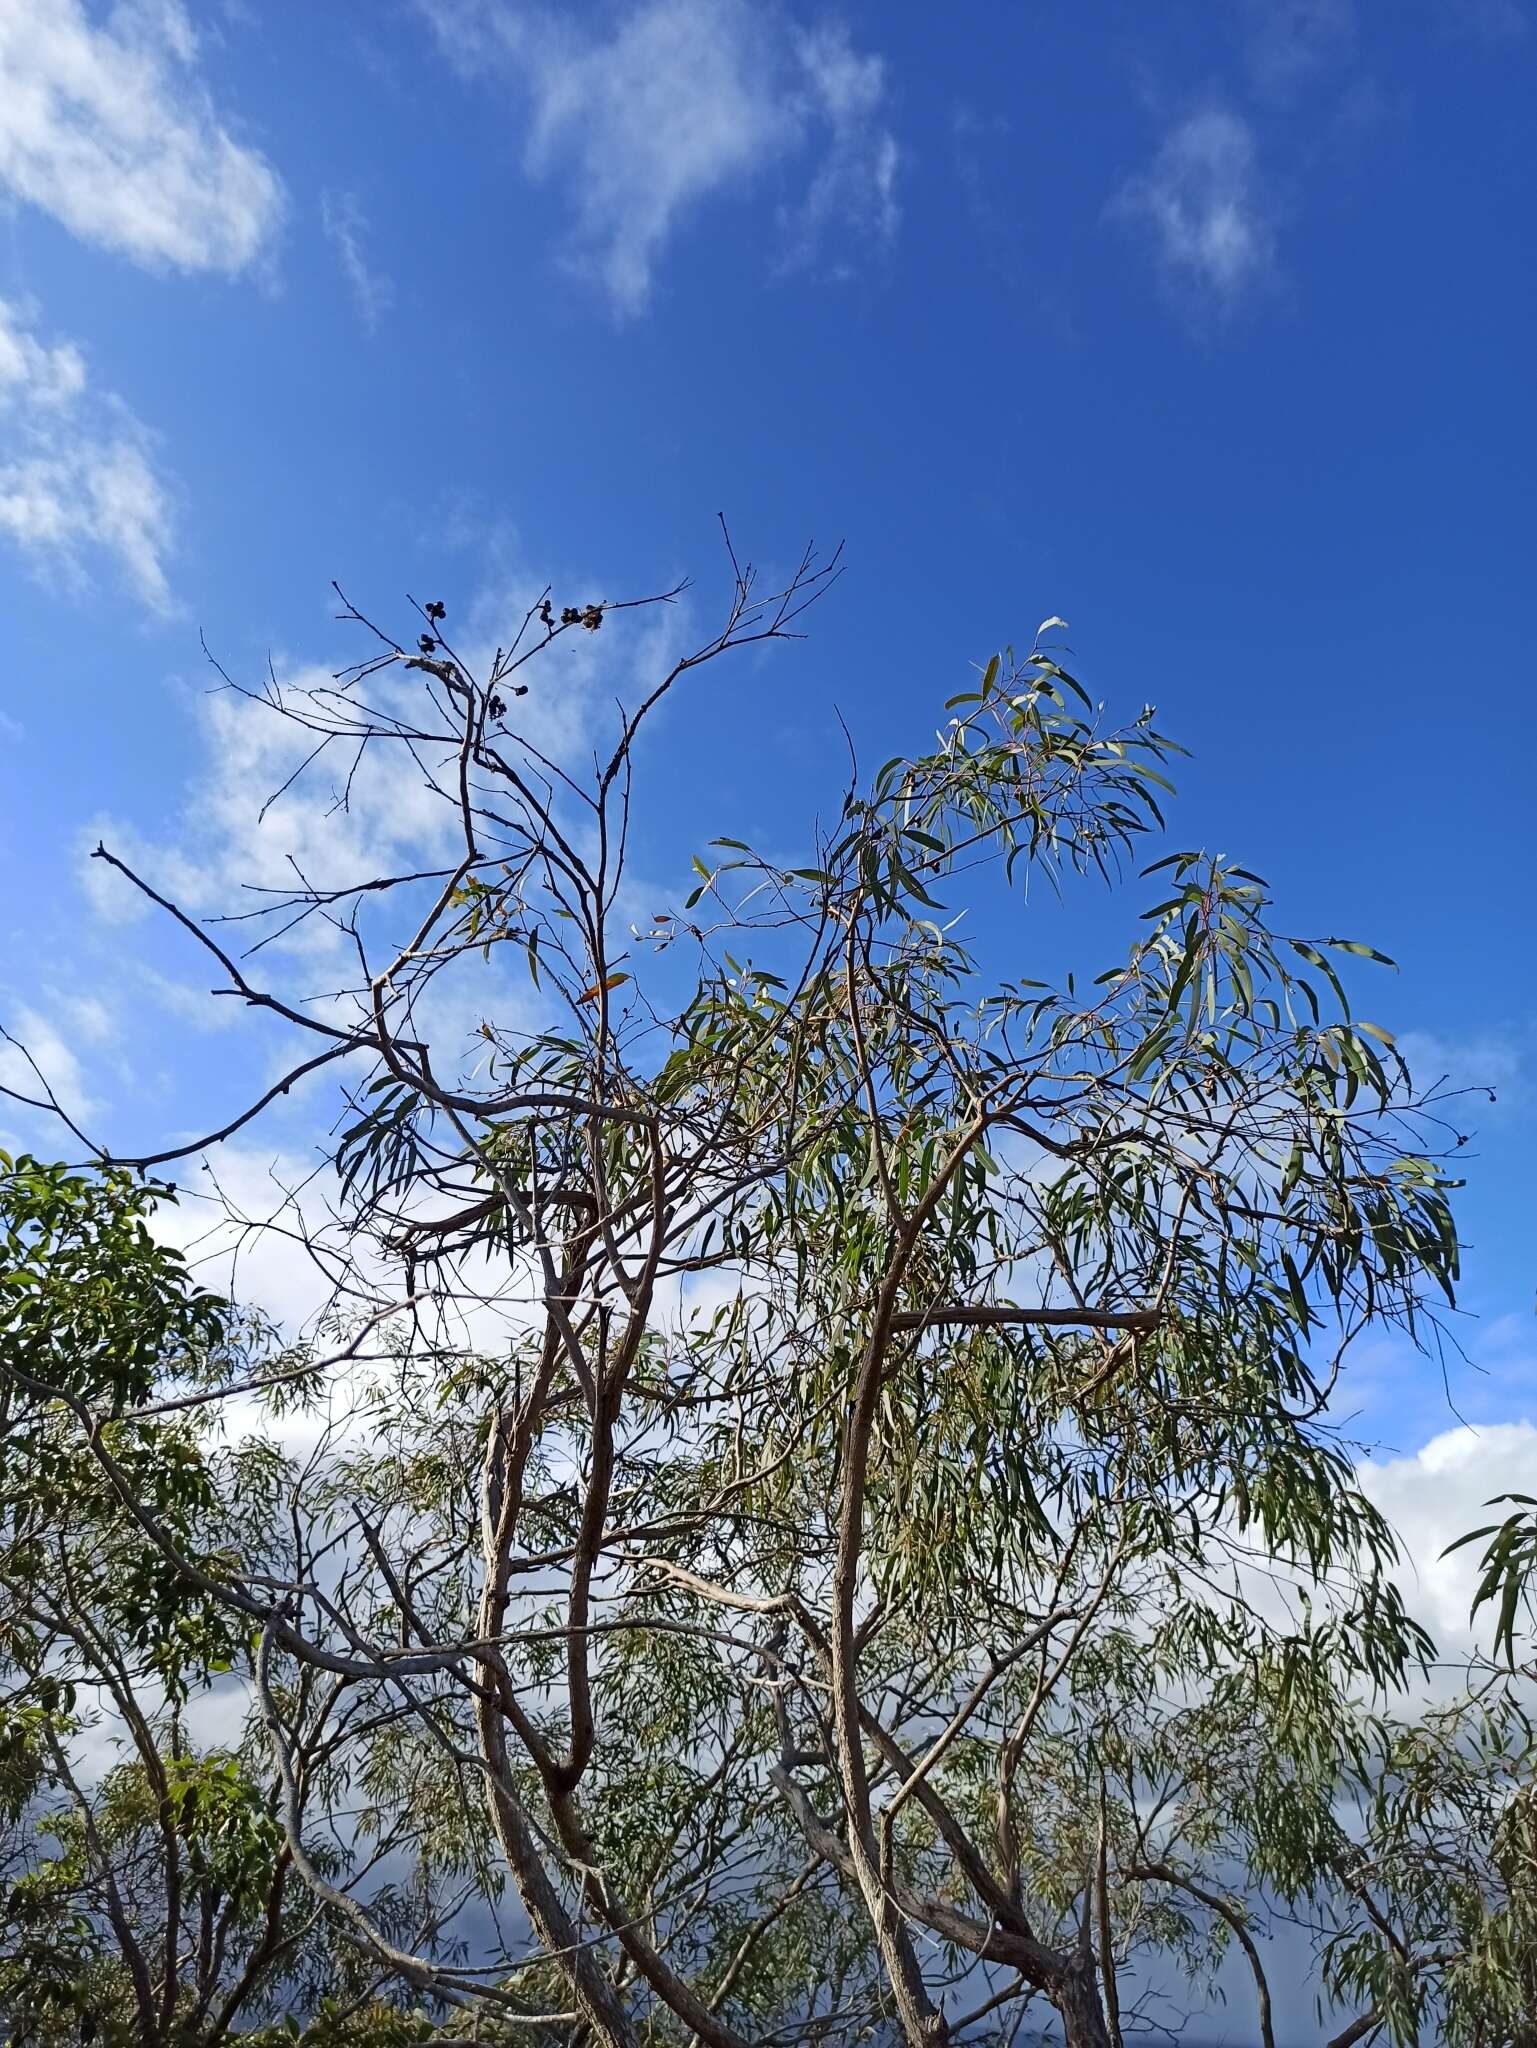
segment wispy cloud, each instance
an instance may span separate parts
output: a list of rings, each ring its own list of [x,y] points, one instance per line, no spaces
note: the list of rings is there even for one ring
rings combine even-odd
[[[883,60],[855,49],[844,29],[826,24],[805,28],[768,0],[637,0],[605,31],[567,15],[501,0],[418,0],[445,53],[463,73],[508,81],[527,94],[530,115],[524,160],[530,175],[558,182],[568,193],[576,224],[569,264],[598,278],[620,315],[637,315],[651,298],[658,266],[676,231],[710,201],[748,188],[770,170],[800,160],[806,179],[800,199],[781,208],[786,263],[806,263],[837,233],[845,244],[889,243],[897,227],[898,146],[885,117],[889,91]]]
[[[66,1021],[76,1039],[92,1045],[104,1044],[114,1036],[114,1021],[110,1010],[99,994],[49,990],[50,999],[56,1012]]]
[[[848,230],[860,248],[891,245],[901,222],[896,190],[900,153],[895,138],[882,119],[888,96],[885,62],[880,56],[860,53],[851,46],[846,29],[839,25],[821,27],[795,36],[796,53],[828,132],[827,146],[802,204],[785,215],[791,238],[786,262],[793,265],[811,262],[831,231]]]
[[[1241,9],[1247,64],[1257,90],[1266,99],[1289,102],[1321,72],[1349,56],[1356,24],[1353,0],[1242,0]]]
[[[322,229],[337,251],[338,260],[365,329],[371,334],[394,301],[394,285],[388,277],[370,267],[364,250],[368,224],[356,195],[349,192],[322,194]]]
[[[58,219],[72,234],[148,266],[239,273],[267,248],[283,214],[283,190],[278,176],[260,152],[235,140],[221,121],[196,70],[197,41],[181,0],[124,0],[97,26],[79,0],[0,0],[0,184]]]
[[[1240,116],[1217,107],[1190,114],[1168,134],[1147,170],[1127,182],[1112,203],[1111,213],[1149,235],[1153,257],[1170,294],[1188,311],[1228,313],[1272,277],[1275,263],[1275,232],[1258,170],[1252,130]]]
[[[84,355],[73,342],[39,340],[19,307],[0,299],[0,421],[4,421],[8,456],[0,465],[0,528],[20,549],[36,573],[79,583],[92,553],[109,555],[143,603],[163,615],[174,609],[164,567],[174,527],[169,489],[154,465],[150,435],[123,402],[112,393],[91,387]]]
[[[1530,17],[1517,0],[1434,0],[1443,26],[1448,33],[1474,39],[1495,46],[1521,40],[1530,31]]]
[[[1508,1111],[1530,1107],[1530,1049],[1516,1033],[1482,1028],[1459,1038],[1426,1031],[1408,1031],[1399,1036],[1398,1047],[1419,1086],[1426,1088],[1438,1085],[1469,1093],[1472,1100],[1467,1117],[1481,1123],[1495,1106]]]

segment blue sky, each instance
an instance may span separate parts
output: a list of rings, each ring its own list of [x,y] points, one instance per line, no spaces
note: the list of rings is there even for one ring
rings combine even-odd
[[[872,760],[922,740],[972,661],[1064,614],[1080,670],[1115,713],[1156,701],[1165,728],[1188,743],[1173,843],[1219,845],[1269,876],[1291,928],[1366,938],[1403,963],[1361,994],[1426,1069],[1496,1086],[1499,1102],[1470,1109],[1466,1339],[1482,1370],[1454,1375],[1460,1414],[1490,1427],[1532,1418],[1533,832],[1529,817],[1537,279],[1529,252],[1537,151],[1529,131],[1537,30],[1514,0],[1200,0],[1189,5],[955,8],[639,0],[547,11],[494,0],[355,5],[0,0],[0,750],[4,1013],[113,1144],[216,1122],[273,1047],[209,1000],[187,947],[92,883],[81,855],[101,830],[210,911],[266,858],[250,816],[276,755],[208,689],[198,632],[237,675],[346,659],[327,579],[384,613],[410,588],[490,638],[528,587],[610,597],[697,578],[679,633],[709,619],[721,568],[716,513],[771,567],[814,536],[847,539],[849,570],[801,650],[718,681],[672,720],[650,770],[658,806],[647,871],[665,880],[714,832],[783,840],[837,791],[841,711]],[[1405,1455],[1453,1424],[1438,1378],[1392,1351],[1358,1382],[1364,1434]],[[1014,972],[1096,969],[1123,946],[1136,905],[1084,898],[1025,927]],[[336,856],[405,845],[411,825],[382,802]],[[623,674],[573,682],[566,742]],[[310,1141],[300,1104],[271,1142]],[[279,828],[317,835],[322,813],[289,811]]]
[[[1356,1402],[1396,1513],[1448,1536],[1488,1491],[1537,1478],[1530,1162],[1537,1111],[1532,809],[1537,142],[1531,130],[1537,27],[1517,0],[1219,0],[989,7],[654,0],[544,9],[503,0],[201,0],[0,0],[0,1015],[104,1140],[121,1148],[220,1122],[275,1056],[268,1036],[208,998],[201,964],[163,924],[132,919],[83,856],[100,832],[206,912],[274,858],[253,817],[281,755],[211,684],[198,635],[241,677],[348,659],[327,580],[387,616],[409,588],[486,640],[548,578],[562,599],[630,595],[693,574],[697,589],[662,633],[709,623],[721,581],[716,513],[767,566],[844,537],[850,568],[801,649],[717,678],[666,723],[644,860],[665,887],[715,832],[789,843],[838,792],[841,711],[871,762],[922,742],[974,660],[1064,614],[1080,671],[1116,714],[1156,701],[1164,728],[1189,744],[1171,843],[1217,845],[1269,876],[1288,927],[1368,939],[1403,965],[1362,985],[1362,1008],[1399,1031],[1424,1074],[1495,1086],[1499,1101],[1470,1108],[1466,1366],[1452,1365],[1453,1415],[1437,1372],[1385,1346],[1357,1379]],[[1137,904],[1081,897],[998,938],[1014,973],[1094,972],[1125,946]],[[272,823],[339,862],[408,849],[419,820],[385,791],[327,843],[323,790]],[[546,718],[568,748],[660,643],[642,634],[568,674]],[[304,1157],[318,1106],[300,1098],[220,1168],[258,1201],[272,1156]],[[1428,1596],[1452,1628],[1465,1588],[1420,1545]],[[40,1136],[8,1111],[0,1142]]]

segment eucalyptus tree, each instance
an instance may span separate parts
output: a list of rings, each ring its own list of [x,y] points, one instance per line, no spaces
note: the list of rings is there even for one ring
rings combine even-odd
[[[277,985],[103,846],[97,854],[156,901],[297,1051],[279,1080],[200,1139],[131,1164],[159,1168],[232,1136],[302,1076],[335,1074],[348,1097],[325,1247],[341,1361],[307,1351],[208,1370],[201,1388],[330,1403],[323,1451],[281,1467],[270,1512],[249,1536],[183,1527],[113,1444],[143,1386],[121,1392],[30,1369],[32,1392],[190,1604],[240,1637],[285,1863],[324,1928],[442,2036],[628,2044],[1002,2037],[1049,2017],[1071,2048],[1108,2048],[1133,2022],[1156,1954],[1206,1976],[1231,1943],[1251,1960],[1262,2027],[1269,1997],[1255,1931],[1266,1900],[1314,1915],[1321,1985],[1356,2001],[1344,2037],[1411,2040],[1427,1997],[1504,1909],[1484,1891],[1394,1974],[1359,1923],[1372,1827],[1414,1831],[1360,1709],[1431,1654],[1393,1585],[1393,1536],[1358,1486],[1329,1405],[1363,1335],[1420,1336],[1458,1273],[1443,1125],[1380,1027],[1353,1016],[1341,967],[1365,945],[1277,929],[1264,882],[1221,856],[1166,852],[1128,951],[1098,973],[1053,984],[1031,935],[1030,892],[1125,884],[1161,819],[1171,747],[1147,711],[1112,729],[1040,635],[971,672],[933,743],[850,779],[793,863],[716,838],[669,910],[638,917],[626,870],[652,729],[675,697],[744,649],[787,638],[835,568],[810,558],[771,596],[738,564],[722,630],[647,687],[584,776],[534,744],[523,704],[571,636],[624,633],[634,607],[541,600],[484,663],[457,649],[435,601],[399,641],[346,608],[370,652],[329,684],[261,693],[340,792],[393,756],[443,804],[453,850],[428,869],[296,887],[262,899],[260,935],[330,925],[356,969],[343,994]],[[501,960],[529,976],[515,1015],[480,1009],[474,1071],[432,1026]],[[381,1841],[424,1902],[412,1933],[352,1879]],[[322,1857],[306,1834],[319,1754],[351,1817]],[[462,1879],[482,1908],[472,1950],[454,1949],[442,1887]],[[1452,1999],[1449,2040],[1515,2041],[1474,2027]]]

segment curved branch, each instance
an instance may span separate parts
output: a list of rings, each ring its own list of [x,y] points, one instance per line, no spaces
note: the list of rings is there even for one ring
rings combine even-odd
[[[1275,2048],[1270,1990],[1258,1948],[1248,1930],[1241,1913],[1232,1903],[1166,1863],[1156,1862],[1122,1867],[1122,1876],[1137,1881],[1159,1882],[1184,1891],[1224,1920],[1233,1932],[1245,1952],[1256,1986],[1261,2048]],[[1357,2021],[1356,2029],[1340,2036],[1328,2048],[1348,2048],[1348,2043],[1361,2039],[1366,2027]]]

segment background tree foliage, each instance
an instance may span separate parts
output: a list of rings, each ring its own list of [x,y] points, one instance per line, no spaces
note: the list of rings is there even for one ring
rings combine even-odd
[[[1275,2048],[1262,1938],[1275,1914],[1304,1923],[1344,2042],[1524,2044],[1537,2039],[1537,1893],[1521,1517],[1483,1533],[1506,1665],[1427,1718],[1394,1698],[1435,1652],[1394,1587],[1395,1546],[1330,1418],[1352,1344],[1387,1327],[1418,1339],[1458,1273],[1443,1124],[1380,1027],[1352,1015],[1342,971],[1361,943],[1280,932],[1261,879],[1217,856],[1166,853],[1128,953],[1088,982],[1029,979],[1029,892],[1120,880],[1162,821],[1169,745],[1148,712],[1112,731],[1041,637],[976,671],[929,750],[858,774],[798,867],[716,840],[684,902],[637,925],[623,907],[634,778],[648,721],[695,669],[788,632],[830,574],[810,560],[773,596],[739,568],[721,633],[658,679],[584,782],[518,740],[517,701],[563,634],[623,631],[625,606],[540,604],[479,676],[446,639],[442,605],[327,688],[268,697],[322,758],[395,748],[451,809],[460,850],[446,869],[273,902],[268,924],[338,924],[360,969],[341,1005],[258,983],[220,940],[166,903],[243,999],[309,1041],[283,1080],[335,1067],[353,1106],[333,1155],[345,1249],[325,1330],[296,1350],[201,1291],[145,1226],[162,1190],[144,1172],[202,1146],[77,1171],[6,1161],[0,1379],[4,1441],[0,1740],[11,1926],[0,1990],[15,2038],[207,2042],[276,2026],[310,2040],[473,2039],[615,2044],[1004,2039],[1049,2019],[1071,2048],[1108,2048],[1147,2020],[1151,1959],[1205,1982],[1231,1949],[1252,1971],[1256,2038]],[[428,1034],[435,1000],[497,956],[526,962],[534,1023],[481,1022],[477,1066]],[[284,1451],[280,1418],[296,1406],[329,1417],[313,1453]],[[209,1684],[226,1708],[222,1746],[195,1739]],[[95,1718],[119,1745],[93,1774],[82,1739]]]

